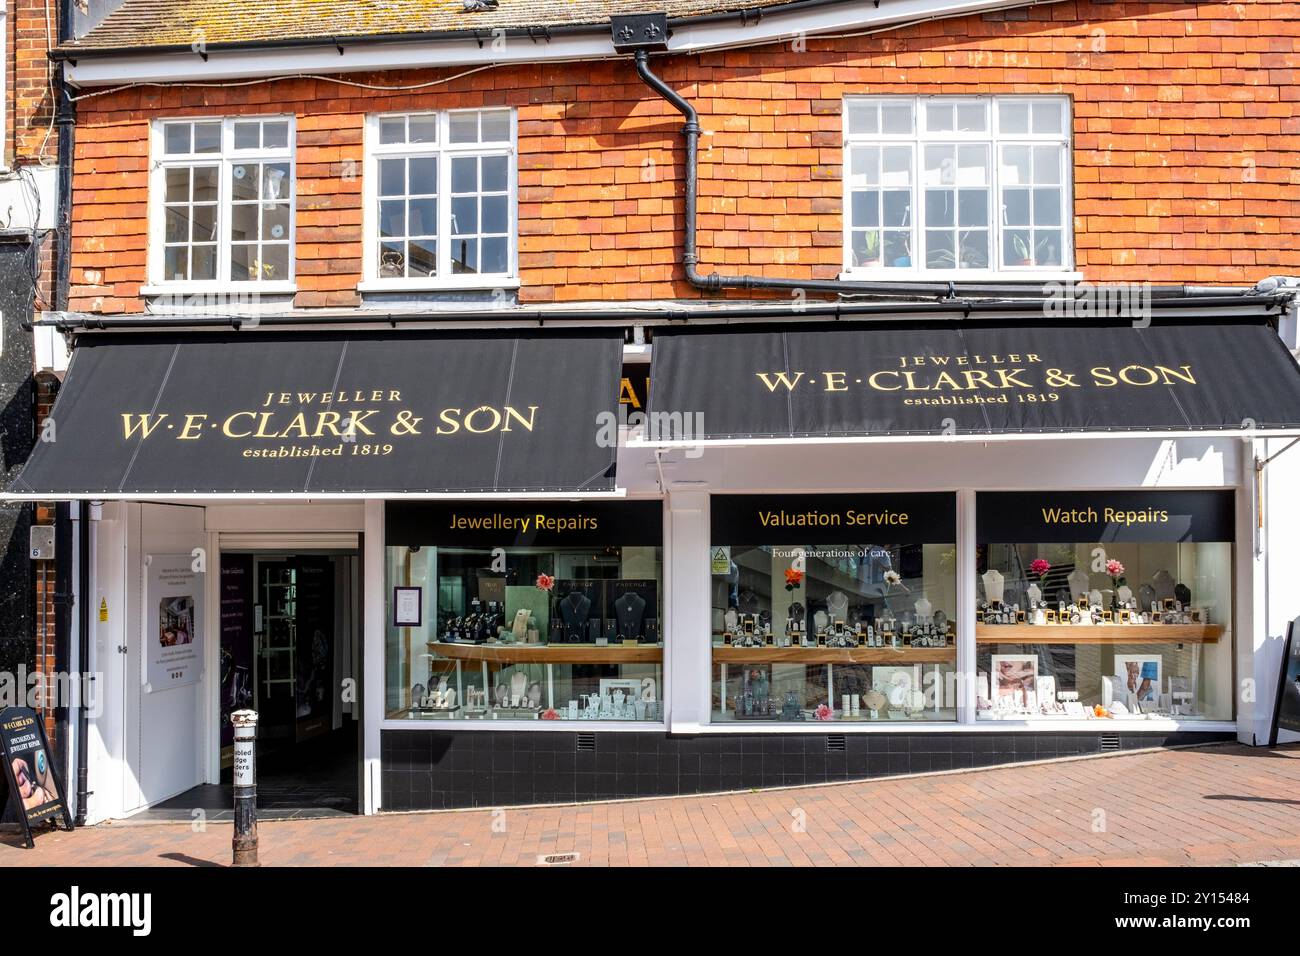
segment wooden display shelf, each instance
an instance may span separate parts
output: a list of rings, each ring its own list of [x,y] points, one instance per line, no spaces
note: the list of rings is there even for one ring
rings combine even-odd
[[[1030,625],[1026,624],[994,625],[978,624],[976,628],[976,644],[1039,644],[1140,645],[1189,643],[1196,644],[1217,643],[1226,631],[1223,625],[1106,624],[1094,625]]]
[[[658,645],[637,645],[633,646],[581,644],[480,644],[437,642],[427,642],[430,652],[443,658],[455,660],[512,663],[591,664],[659,663],[663,661],[663,647]]]
[[[956,648],[951,646],[946,648],[878,647],[839,648],[769,647],[747,648],[715,645],[712,649],[712,658],[715,663],[739,664],[748,663],[851,664],[927,664],[956,663]]]

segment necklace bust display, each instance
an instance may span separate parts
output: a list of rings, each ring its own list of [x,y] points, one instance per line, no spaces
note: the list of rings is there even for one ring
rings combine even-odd
[[[1067,578],[1072,600],[1077,600],[1088,595],[1090,582],[1088,572],[1077,568],[1071,571]]]
[[[627,592],[615,600],[614,605],[618,631],[624,638],[631,639],[640,637],[642,632],[646,600],[634,592]]]
[[[848,603],[848,597],[840,591],[834,591],[829,594],[827,598],[827,611],[830,617],[836,620],[845,621],[847,617]]]
[[[994,569],[989,569],[981,576],[985,591],[985,598],[990,603],[1001,603],[1004,595],[1004,577],[1002,573]]]

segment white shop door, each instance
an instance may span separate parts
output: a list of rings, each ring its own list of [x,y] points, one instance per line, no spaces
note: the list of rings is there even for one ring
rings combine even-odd
[[[140,508],[137,540],[127,547],[137,578],[133,590],[136,613],[132,615],[126,672],[127,695],[126,732],[127,773],[124,781],[123,808],[126,813],[169,799],[203,782],[205,765],[202,759],[205,729],[202,722],[209,645],[217,636],[208,633],[206,617],[207,554],[201,555],[203,572],[180,584],[151,587],[151,557],[155,575],[162,562],[179,563],[176,559],[206,547],[204,507],[144,504]],[[198,642],[195,680],[168,688],[162,680],[147,686],[148,655],[160,641],[162,627],[175,627],[175,614],[184,615],[185,597],[193,598],[191,641]],[[162,613],[173,616],[171,625],[160,621],[161,604],[169,605]]]

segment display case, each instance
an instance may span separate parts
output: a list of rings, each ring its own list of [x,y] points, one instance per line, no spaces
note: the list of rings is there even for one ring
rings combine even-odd
[[[663,720],[662,517],[657,501],[614,504],[417,508],[413,514],[394,508],[404,518],[402,531],[388,538],[388,719],[656,721]],[[423,544],[392,544],[394,536]]]
[[[955,499],[947,494],[904,494],[898,495],[714,496],[711,503],[712,720],[748,722],[955,720],[956,602]]]
[[[977,496],[976,716],[985,720],[1041,718],[1134,721],[1157,718],[1230,720],[1233,716],[1233,494],[1229,491],[1126,491],[1120,492],[981,494]]]

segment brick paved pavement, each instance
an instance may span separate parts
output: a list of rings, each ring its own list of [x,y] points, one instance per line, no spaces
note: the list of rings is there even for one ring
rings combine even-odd
[[[999,864],[1142,865],[1209,864],[1300,859],[1300,745],[1272,750],[1228,745],[788,790],[500,811],[468,811],[267,823],[259,826],[264,865],[428,864],[433,865],[536,865],[539,854],[578,852],[580,865],[995,865]],[[230,858],[230,826],[214,824],[197,834],[186,824],[122,824],[40,835],[36,851],[20,849],[14,834],[0,834],[0,866],[22,864],[107,866],[226,864]]]

